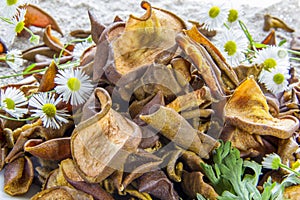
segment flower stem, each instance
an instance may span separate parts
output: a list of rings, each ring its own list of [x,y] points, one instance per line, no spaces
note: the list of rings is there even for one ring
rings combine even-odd
[[[257,51],[255,45],[255,43],[248,29],[244,23],[240,20],[238,20],[240,26],[246,36],[250,43],[251,48],[255,51]]]
[[[290,50],[292,49],[287,49],[288,52],[292,54],[299,55],[300,55],[300,51]]]
[[[280,167],[289,171],[300,177],[300,173],[299,172],[292,169],[286,165],[281,163],[280,164],[279,163]]]
[[[60,53],[57,60],[59,64],[59,62],[61,57],[62,57],[63,53],[70,44],[74,43],[78,43],[86,41],[90,41],[91,40],[91,36],[89,36],[89,37],[81,39],[76,39],[72,40],[65,44],[60,52]]]
[[[19,121],[29,121],[39,118],[37,117],[32,117],[21,119],[14,118],[10,117],[0,114],[0,118],[7,119],[5,120]]]
[[[290,57],[290,60],[299,61],[300,61],[300,58],[294,57]]]
[[[5,79],[15,77],[26,75],[28,75],[36,73],[42,72],[46,70],[46,68],[44,69],[34,70],[29,72],[23,73],[18,73],[9,75],[1,76],[0,75],[0,79]]]
[[[5,22],[10,24],[14,24],[13,23],[9,18],[7,18],[0,16],[0,19]]]

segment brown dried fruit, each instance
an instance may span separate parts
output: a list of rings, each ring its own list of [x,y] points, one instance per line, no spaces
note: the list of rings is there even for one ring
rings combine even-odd
[[[63,51],[63,55],[71,55],[71,52],[66,49],[59,39],[51,34],[51,27],[52,26],[48,25],[45,30],[44,36],[43,37],[43,41],[45,44],[47,46],[55,51],[59,53],[62,51]]]
[[[93,196],[95,200],[112,200],[113,198],[105,191],[102,188],[99,184],[93,183],[88,183],[84,181],[77,171],[73,161],[70,159],[66,159],[61,162],[60,167],[64,176],[68,183],[72,185],[73,187],[77,189]]]
[[[204,175],[200,172],[194,172],[188,173],[190,172],[184,172],[183,175],[183,180],[181,185],[182,185],[183,190],[188,196],[192,198],[196,198],[197,193],[202,194],[204,197],[208,199],[215,200],[217,199],[218,195],[212,186],[205,182],[204,181],[203,179]]]
[[[46,71],[41,80],[40,83],[39,87],[38,92],[47,92],[54,89],[56,85],[54,81],[55,78],[58,72],[58,68],[53,60],[49,66],[49,67]]]
[[[26,9],[25,22],[25,26],[29,27],[30,26],[34,26],[42,28],[48,27],[46,26],[51,25],[54,30],[55,30],[63,36],[63,34],[60,28],[55,20],[46,12],[40,8],[34,5],[30,4],[27,5],[23,7],[27,8]]]
[[[248,78],[237,88],[229,100],[226,104],[225,109],[225,117],[226,123],[230,124],[252,134],[265,135],[271,135],[279,138],[284,139],[291,137],[294,132],[298,129],[299,125],[299,120],[292,116],[286,116],[282,118],[274,118],[269,112],[269,107],[267,103],[266,98],[260,88],[256,82],[253,78]]]
[[[111,108],[111,100],[109,94],[103,88],[95,88],[95,94],[97,97],[98,104],[101,104],[101,111],[79,124],[73,132],[71,139],[71,150],[76,168],[82,177],[89,182],[100,182],[109,176],[116,170],[121,169],[126,159],[129,154],[136,151],[141,139],[141,132],[139,127],[134,123],[128,119],[125,118]],[[94,105],[90,105],[94,108]],[[97,113],[97,110],[93,111]]]
[[[74,189],[71,188],[67,186],[61,186],[57,187],[53,187],[42,191],[34,195],[31,199],[32,200],[52,200],[55,196],[55,199],[74,200],[93,200],[93,197],[81,191]]]
[[[294,185],[292,186],[288,186],[290,187],[285,188],[284,192],[284,196],[286,199],[295,200],[299,200],[300,194],[300,185]]]
[[[118,30],[118,35],[109,33],[108,37],[101,37],[99,42],[104,38],[101,45],[98,45],[97,50],[96,57],[102,57],[104,61],[96,62],[98,64],[94,66],[96,72],[104,67],[108,60],[110,63],[113,58],[113,65],[109,64],[107,69],[105,71],[106,76],[112,83],[116,83],[123,75],[134,71],[143,66],[152,64],[158,54],[165,50],[175,46],[175,35],[185,28],[184,22],[179,17],[168,11],[153,7],[147,1],[142,1],[141,6],[147,12],[140,18],[130,15],[125,27],[123,22],[116,22],[113,24],[122,24],[122,29],[114,29],[115,34]],[[104,55],[102,49],[106,49]],[[112,38],[113,36],[114,40],[109,39],[108,38]],[[105,30],[103,34],[105,34]]]
[[[140,118],[155,129],[160,131],[160,133],[173,142],[182,147],[190,150],[194,152],[203,158],[208,158],[210,152],[219,144],[216,140],[205,134],[199,132],[195,129],[181,116],[173,109],[164,107],[165,106],[160,106],[158,110],[152,114],[146,115],[141,115]]]
[[[163,171],[153,171],[155,172],[150,172],[146,173],[140,178],[139,185],[138,187],[140,192],[146,192],[162,200],[178,200],[179,198],[178,194],[177,193],[173,188],[173,184],[167,177],[164,173]]]
[[[44,141],[41,139],[31,139],[27,141],[24,145],[24,152],[28,152],[36,157],[47,160],[57,160],[57,161],[65,159],[71,157],[70,142],[70,137],[66,137],[64,138],[57,138]]]
[[[21,157],[8,164],[5,168],[4,177],[4,191],[10,195],[14,196],[17,195],[25,194],[29,189],[33,180],[34,175],[34,171],[33,166],[31,161],[28,157],[24,156],[26,157]]]
[[[280,28],[288,32],[294,32],[294,29],[290,28],[285,22],[278,18],[270,15],[268,14],[267,13],[264,17],[264,24],[263,29],[264,31],[268,31],[272,28]]]

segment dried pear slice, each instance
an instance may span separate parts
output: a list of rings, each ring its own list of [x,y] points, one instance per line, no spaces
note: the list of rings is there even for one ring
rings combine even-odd
[[[18,158],[12,162],[7,164],[4,174],[4,191],[8,194],[13,196],[18,195],[25,194],[29,189],[32,183],[34,175],[33,165],[31,161],[28,157],[22,157]]]
[[[173,109],[162,106],[160,106],[157,111],[151,114],[147,115],[140,115],[140,118],[155,129],[160,131],[160,133],[173,142],[182,147],[190,150],[196,153],[202,158],[208,158],[210,153],[214,148],[218,146],[218,142],[214,139],[208,135],[202,133],[193,128],[186,120]]]
[[[24,145],[24,150],[37,157],[40,158],[47,160],[62,160],[71,157],[70,144],[70,137],[65,137],[63,138],[57,138],[44,141],[40,139],[31,139],[27,141]]]
[[[299,126],[299,122],[297,118],[288,115],[282,118],[274,118],[269,112],[269,107],[266,98],[261,90],[259,86],[253,78],[248,78],[237,88],[225,106],[225,117],[226,123],[230,124],[250,133],[254,134],[263,135],[271,135],[279,138],[284,139],[291,137],[293,133],[297,130]]]
[[[120,114],[112,109],[111,108],[111,100],[107,91],[101,88],[95,88],[95,94],[101,105],[101,111],[79,124],[74,131],[71,138],[71,149],[72,155],[76,168],[81,176],[88,182],[100,182],[109,176],[116,170],[121,169],[126,159],[129,154],[136,151],[141,139],[141,130],[135,123],[125,118]],[[90,105],[93,107],[96,105]]]
[[[74,200],[93,200],[94,198],[90,195],[78,190],[70,188],[71,187],[65,186],[62,186],[58,187],[53,187],[42,191],[38,193],[31,198],[31,200],[51,200],[55,199]]]

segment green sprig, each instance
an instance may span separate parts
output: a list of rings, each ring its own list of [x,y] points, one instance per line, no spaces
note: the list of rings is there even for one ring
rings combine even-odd
[[[19,121],[31,121],[36,119],[40,117],[36,117],[22,118],[23,119],[18,118],[14,118],[10,117],[0,114],[0,118],[7,119],[5,120]]]

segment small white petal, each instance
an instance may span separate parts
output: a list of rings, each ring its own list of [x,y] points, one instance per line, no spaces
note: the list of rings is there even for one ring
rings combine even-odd
[[[83,41],[85,42],[77,43],[75,46],[72,54],[75,59],[80,59],[80,58],[86,49],[87,49],[93,44],[87,41]]]

